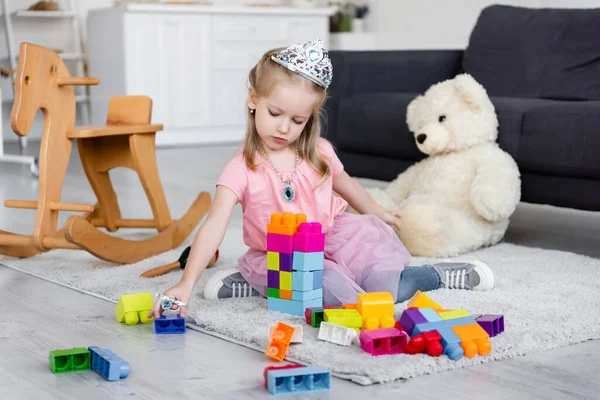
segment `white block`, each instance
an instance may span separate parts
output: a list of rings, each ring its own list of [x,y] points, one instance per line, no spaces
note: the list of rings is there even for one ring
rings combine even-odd
[[[349,346],[350,345],[357,340],[358,336],[355,329],[333,324],[323,321],[320,326],[318,337],[318,339],[326,341],[345,346]]]

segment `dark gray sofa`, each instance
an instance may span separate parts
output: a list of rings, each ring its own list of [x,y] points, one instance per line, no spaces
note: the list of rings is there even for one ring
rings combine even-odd
[[[495,107],[499,120],[498,144],[516,160],[522,175],[522,201],[596,211],[600,210],[600,9],[534,9],[495,5],[482,11],[471,34],[468,47],[462,50],[388,51],[330,51],[334,69],[334,77],[326,104],[327,115],[324,135],[333,143],[348,173],[355,176],[391,181],[410,165],[425,157],[417,148],[406,123],[406,108],[409,103],[433,84],[453,77],[462,72],[469,73],[486,88]]]

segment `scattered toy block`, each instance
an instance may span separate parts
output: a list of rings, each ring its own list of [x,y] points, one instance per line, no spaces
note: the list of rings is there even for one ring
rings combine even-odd
[[[263,374],[264,380],[264,384],[265,388],[268,388],[268,371],[276,370],[280,370],[294,368],[299,368],[304,367],[303,365],[299,364],[287,364],[289,365],[279,366],[269,366],[264,369]]]
[[[312,300],[302,301],[290,300],[272,297],[268,297],[267,302],[268,306],[268,310],[272,311],[276,311],[293,315],[302,316],[307,308],[312,307],[322,307],[322,298]]]
[[[325,309],[324,312],[324,321],[334,324],[346,327],[356,329],[354,330],[359,331],[363,323],[363,319],[360,313],[355,309]]]
[[[472,316],[470,314],[467,310],[461,310],[456,310],[442,311],[438,313],[441,319],[447,320],[448,319],[453,319]]]
[[[452,326],[451,328],[454,332],[461,340],[461,347],[463,348],[465,356],[471,358],[478,354],[483,356],[488,354],[491,352],[492,346],[489,340],[489,336],[483,328],[478,323],[468,324],[469,325]]]
[[[154,328],[156,334],[184,334],[186,331],[186,325],[185,318],[181,317],[180,314],[171,314],[167,315],[163,315],[159,318],[154,320]]]
[[[294,328],[290,343],[301,343],[303,340],[303,327],[304,326],[295,324],[293,325],[288,325]],[[269,338],[271,338],[276,327],[276,325],[270,325],[269,328]]]
[[[313,392],[330,390],[331,380],[330,370],[320,367],[309,366],[311,367],[292,368],[276,370],[270,370],[267,372],[268,384],[268,390],[275,395],[297,393]]]
[[[475,320],[470,317],[464,317],[455,319],[432,322],[423,323],[415,325],[412,334],[414,335],[425,332],[429,331],[436,330],[443,327],[453,327],[457,326],[466,325],[476,324]]]
[[[412,355],[417,354],[423,353],[425,350],[425,340],[423,334],[419,334],[411,337],[409,342],[408,343],[405,347],[405,352]]]
[[[271,336],[269,343],[265,352],[266,355],[278,361],[282,361],[284,358],[292,338],[294,331],[294,327],[288,325],[281,322],[278,322],[275,327]]]
[[[357,304],[342,304],[342,309],[357,309]]]
[[[289,236],[294,235],[298,231],[298,227],[301,223],[306,222],[306,214],[294,214],[290,212],[285,212],[283,213],[276,213],[271,215],[270,223],[267,224],[267,233],[271,233]]]
[[[442,336],[441,343],[444,348],[444,353],[451,359],[455,361],[461,359],[464,355],[464,350],[461,346],[461,340],[454,332],[450,327],[445,327],[436,329],[436,331]]]
[[[349,346],[359,337],[355,329],[330,323],[323,321],[320,325],[318,336],[318,339],[330,342],[336,344],[344,346]]]
[[[419,308],[425,308],[442,309],[442,307],[436,303],[427,296],[421,291],[417,291],[409,301],[406,308],[414,307]]]
[[[102,349],[96,346],[88,347],[91,357],[91,368],[105,379],[109,381],[116,381],[127,377],[130,372],[130,364],[108,349]]]
[[[309,253],[294,251],[293,256],[293,260],[292,269],[295,271],[312,271],[323,270],[324,262],[324,252],[315,252]]]
[[[425,344],[425,350],[429,356],[433,357],[437,357],[443,354],[444,349],[441,343],[442,336],[435,330],[423,333]]]
[[[504,315],[483,315],[477,318],[476,317],[476,322],[486,331],[489,337],[493,337],[503,332],[504,332]]]
[[[425,317],[420,313],[419,309],[408,309],[403,312],[399,321],[400,325],[404,328],[408,335],[413,336],[413,332],[414,328],[417,324],[426,323],[427,321]]]
[[[394,316],[394,301],[390,292],[369,292],[367,293],[357,293],[357,309],[362,317],[363,321],[362,329],[371,330],[369,329],[393,328],[395,323]]]
[[[307,253],[312,252],[323,252],[325,243],[325,234],[322,233],[322,225],[317,222],[304,222],[299,225],[297,233],[294,236],[294,250]]]
[[[147,317],[154,305],[154,299],[151,292],[143,292],[141,293],[129,294],[121,295],[115,307],[115,312],[116,320],[121,323],[125,323],[128,325],[134,325],[140,322],[143,323],[150,323],[154,317]]]
[[[49,352],[49,366],[52,373],[56,374],[68,372],[73,372],[85,370],[88,370],[92,367],[90,362],[91,358],[89,350],[86,348],[73,348],[71,349],[54,350]]]
[[[433,322],[440,321],[443,319],[431,308],[420,308],[419,311],[428,322]]]
[[[394,328],[382,328],[384,329],[364,330],[360,331],[360,338],[361,348],[374,356],[393,354],[405,353],[405,348],[408,342],[408,337],[405,332],[401,332]]]

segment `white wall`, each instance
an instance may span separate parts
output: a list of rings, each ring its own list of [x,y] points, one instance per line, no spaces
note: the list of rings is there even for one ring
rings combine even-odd
[[[468,43],[470,33],[481,10],[490,4],[502,4],[529,7],[591,8],[600,6],[600,0],[520,0],[504,1],[480,0],[370,0],[371,12],[366,22],[368,29],[376,34],[377,49],[404,49],[465,48]]]

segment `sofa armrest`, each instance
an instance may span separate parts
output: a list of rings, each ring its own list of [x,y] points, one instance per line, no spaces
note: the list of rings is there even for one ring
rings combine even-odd
[[[328,97],[325,107],[327,114],[327,122],[325,128],[325,137],[335,143],[337,136],[336,126],[337,110],[340,99],[358,94],[387,92],[423,93],[433,84],[453,77],[461,71],[463,50],[402,50],[398,51],[330,51],[329,56],[333,65],[333,79],[328,91]]]

